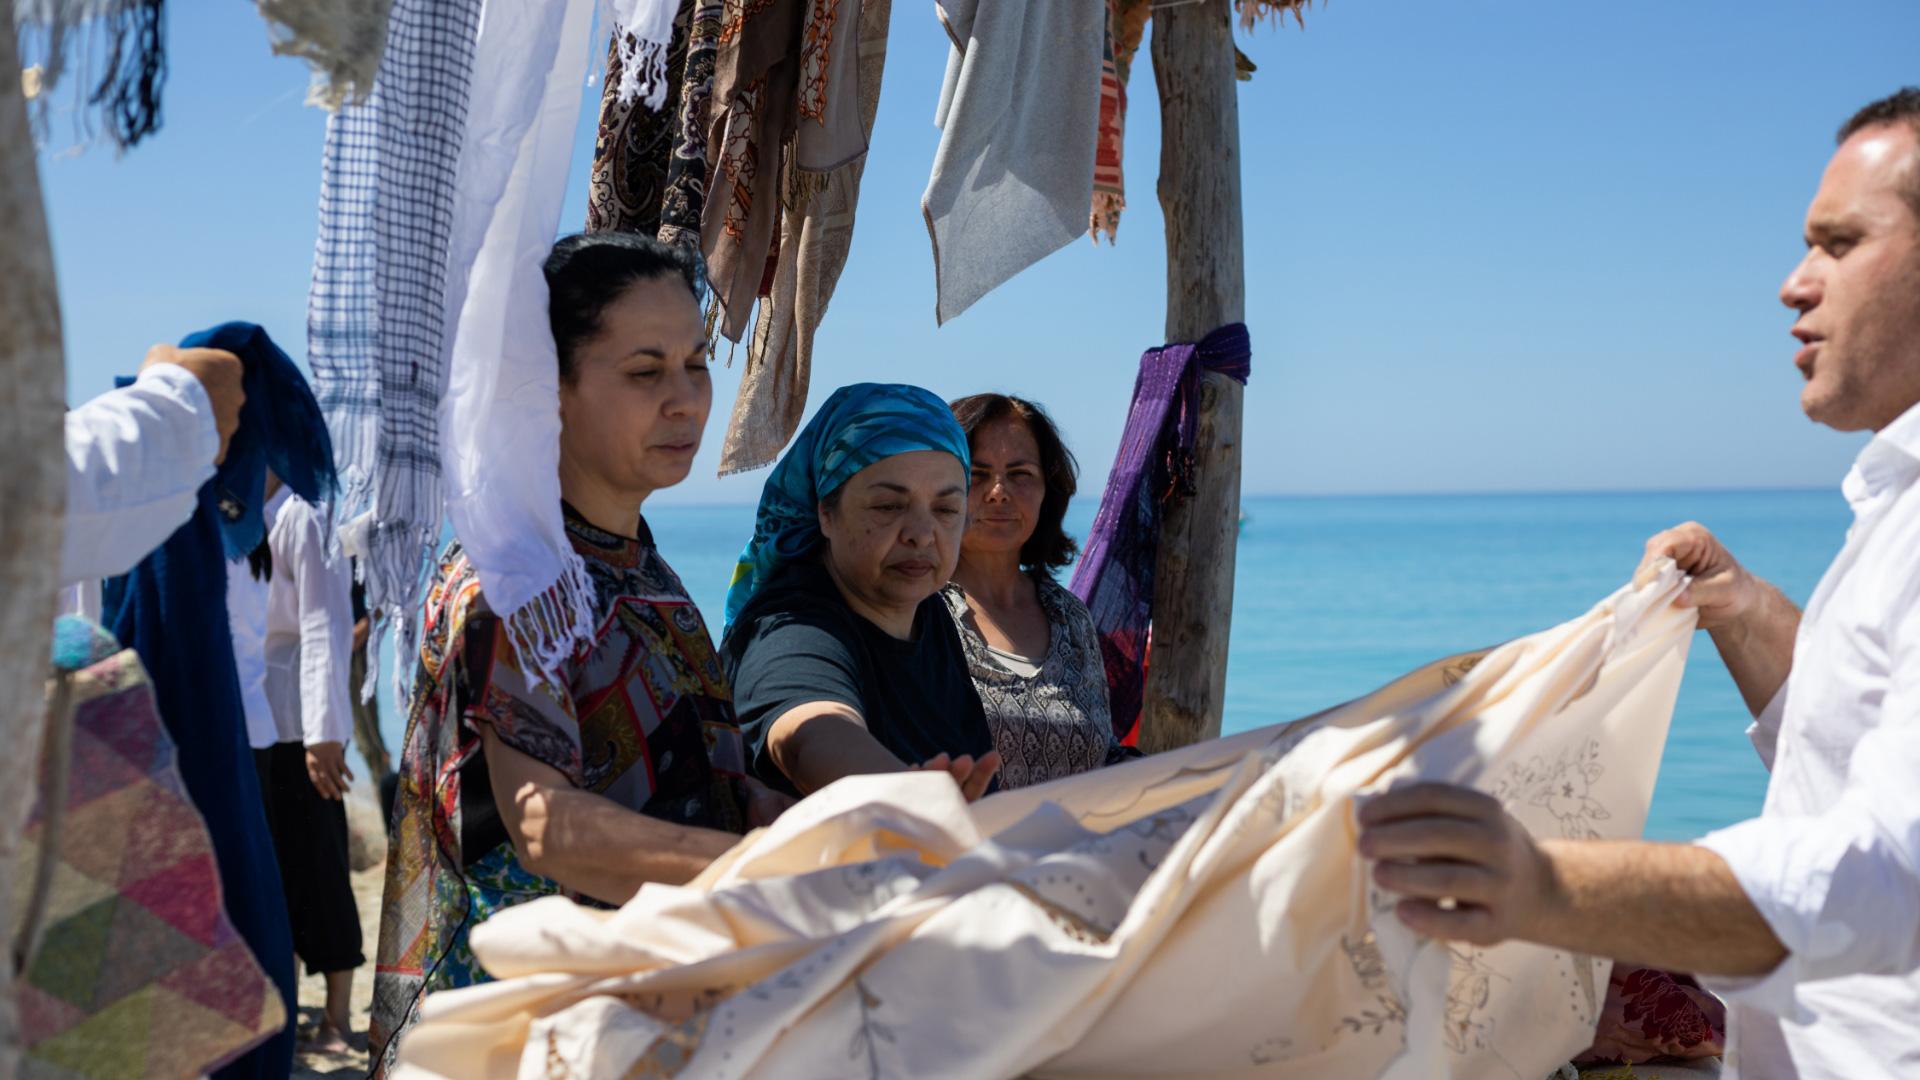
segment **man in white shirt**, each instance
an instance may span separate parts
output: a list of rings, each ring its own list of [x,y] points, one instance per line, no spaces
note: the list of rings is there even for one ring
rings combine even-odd
[[[67,509],[59,578],[63,585],[91,583],[127,572],[191,517],[199,489],[212,475],[237,427],[244,399],[242,362],[232,352],[155,345],[150,349],[134,383],[101,395],[68,412],[65,421],[65,445],[69,460]]]
[[[1687,595],[1757,718],[1749,733],[1772,774],[1763,814],[1688,845],[1534,840],[1486,795],[1442,785],[1417,785],[1383,795],[1360,809],[1361,845],[1381,886],[1403,894],[1399,917],[1423,934],[1478,943],[1517,939],[1699,974],[1732,1005],[1729,1070],[1746,1079],[1920,1077],[1920,88],[1910,88],[1864,109],[1847,123],[1806,219],[1807,255],[1782,286],[1781,299],[1796,312],[1803,409],[1811,419],[1843,431],[1875,431],[1842,486],[1856,518],[1845,545],[1802,614],[1774,587],[1751,576],[1701,525],[1684,525],[1649,540],[1647,558],[1671,557],[1695,579]]]
[[[334,549],[323,511],[301,499],[269,472],[264,513],[268,535],[252,559],[229,564],[228,607],[247,723],[287,900],[295,950],[310,974],[324,974],[328,995],[313,1046],[326,1052],[347,1052],[352,972],[364,962],[359,915],[351,884],[344,798],[352,778],[345,754],[353,723],[349,676],[353,624],[348,559]]]

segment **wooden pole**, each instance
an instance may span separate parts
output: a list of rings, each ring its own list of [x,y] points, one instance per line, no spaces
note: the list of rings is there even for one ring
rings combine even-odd
[[[9,947],[0,951],[0,1076],[13,1076],[19,1064],[20,1041],[10,938],[15,919],[17,856],[36,783],[46,711],[45,691],[65,505],[64,375],[57,291],[12,19],[0,27],[0,238],[0,385],[0,531],[0,748],[0,883],[0,930],[8,933]]]
[[[1243,321],[1245,305],[1240,162],[1232,17],[1229,0],[1203,0],[1156,9],[1151,24],[1151,51],[1161,106],[1162,145],[1158,192],[1166,223],[1167,308],[1166,337],[1169,342],[1195,341],[1224,324]],[[1163,519],[1153,603],[1152,643],[1140,745],[1150,753],[1217,736],[1221,729],[1231,617],[1240,498],[1242,385],[1223,375],[1203,376],[1197,427],[1195,496],[1173,501]]]

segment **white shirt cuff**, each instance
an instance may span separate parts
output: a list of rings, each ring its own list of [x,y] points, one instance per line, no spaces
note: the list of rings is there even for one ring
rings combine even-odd
[[[1746,734],[1760,757],[1765,768],[1771,773],[1774,766],[1778,739],[1791,680],[1790,675],[1769,702],[1755,717],[1746,730]]]
[[[1769,974],[1746,977],[1700,976],[1702,984],[1729,1001],[1800,1023],[1812,1023],[1812,1014],[1798,1001],[1797,988],[1803,982],[1823,976],[1812,969],[1820,959],[1846,952],[1855,942],[1855,934],[1844,926],[1822,918],[1833,869],[1821,852],[1802,842],[1798,822],[1754,818],[1708,834],[1695,843],[1719,855],[1726,862],[1750,902],[1787,951],[1787,955]]]
[[[211,462],[219,451],[220,437],[210,397],[197,377],[184,367],[170,362],[143,368],[136,376],[135,386],[156,389],[175,399],[191,411],[197,419],[197,446],[200,451],[195,460]]]

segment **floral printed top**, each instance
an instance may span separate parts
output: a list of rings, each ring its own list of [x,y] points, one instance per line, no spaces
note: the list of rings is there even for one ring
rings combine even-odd
[[[1048,650],[1031,672],[1018,670],[988,645],[969,618],[970,604],[960,586],[949,584],[942,594],[959,629],[972,679],[979,694],[1002,762],[998,775],[1001,786],[1010,789],[1067,777],[1138,755],[1116,741],[1109,715],[1108,692],[1097,632],[1086,605],[1047,576],[1036,577],[1037,596],[1051,628]]]
[[[471,565],[457,541],[446,549],[425,605],[419,666],[410,700],[384,897],[370,1038],[377,1075],[391,1066],[401,1033],[417,1018],[419,998],[432,991],[486,980],[467,945],[468,930],[498,909],[565,890],[520,865],[493,802],[479,728],[489,725],[503,743],[565,774],[573,784],[648,815],[680,824],[743,832],[745,819],[744,752],[729,689],[701,615],[639,521],[637,539],[608,534],[568,509],[565,524],[596,588],[596,636],[562,669],[567,691],[558,695],[523,671],[502,621],[486,607]]]

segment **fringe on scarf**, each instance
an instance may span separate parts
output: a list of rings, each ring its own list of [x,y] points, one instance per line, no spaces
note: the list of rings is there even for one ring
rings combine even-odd
[[[1092,241],[1097,247],[1103,232],[1107,235],[1109,245],[1117,243],[1117,230],[1125,204],[1124,195],[1116,192],[1096,191],[1093,196],[1090,214],[1089,233]]]
[[[118,150],[127,150],[157,130],[161,123],[161,96],[166,77],[164,0],[16,0],[13,12],[23,71],[32,90],[32,113],[37,136],[46,138],[53,92],[73,66],[84,89],[75,94],[82,101],[75,111],[82,140],[92,138],[96,118]]]
[[[617,90],[618,99],[624,103],[640,99],[649,110],[658,111],[665,102],[668,91],[667,62],[669,43],[665,42],[642,40],[632,35],[623,33],[617,36],[621,75]]]
[[[549,691],[564,698],[569,692],[562,675],[563,668],[580,647],[591,643],[595,629],[591,617],[596,601],[596,590],[579,554],[568,551],[561,579],[518,609],[505,615],[505,624],[510,643],[521,660],[523,670],[535,684],[544,684]]]
[[[360,582],[365,587],[368,607],[379,614],[370,627],[365,680],[360,690],[362,702],[372,700],[377,689],[382,646],[389,629],[397,635],[393,687],[400,700],[407,700],[417,662],[417,621],[420,613],[414,601],[421,595],[432,560],[423,558],[423,553],[435,553],[439,536],[437,528],[402,522],[377,523],[369,519],[357,565]]]
[[[376,75],[385,49],[393,0],[258,0],[259,15],[268,23],[274,54],[296,56],[307,62],[314,73],[307,103],[331,112],[348,103],[363,103],[373,91]]]
[[[1286,15],[1290,14],[1295,18],[1297,26],[1304,27],[1303,11],[1312,4],[1313,0],[1235,0],[1235,5],[1239,12],[1239,24],[1244,29],[1252,29],[1260,20],[1270,18],[1277,22],[1283,22]]]

